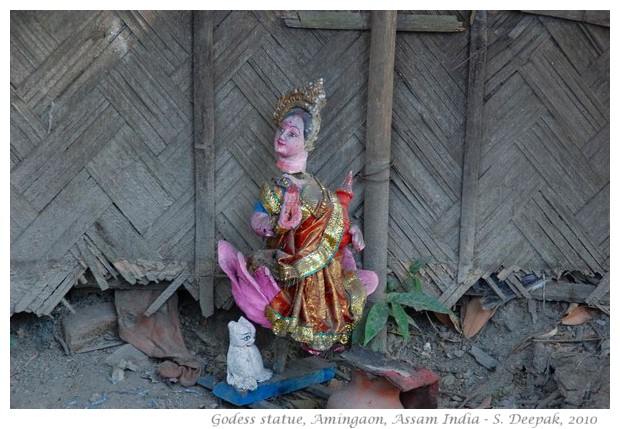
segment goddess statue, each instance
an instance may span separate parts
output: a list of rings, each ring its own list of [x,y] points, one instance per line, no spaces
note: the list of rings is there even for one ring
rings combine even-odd
[[[273,142],[277,166],[282,174],[261,186],[251,220],[252,230],[265,240],[265,248],[245,256],[226,241],[220,240],[218,244],[218,263],[231,281],[233,298],[238,306],[250,320],[270,329],[278,336],[290,336],[312,355],[330,349],[342,352],[348,344],[352,331],[361,318],[367,296],[377,288],[378,278],[374,271],[358,269],[351,248],[358,253],[365,245],[361,230],[349,221],[348,206],[353,197],[352,174],[348,175],[340,189],[332,191],[306,170],[308,155],[314,148],[321,123],[321,111],[325,103],[323,80],[319,79],[304,86],[290,90],[278,100],[274,115],[276,130]]]

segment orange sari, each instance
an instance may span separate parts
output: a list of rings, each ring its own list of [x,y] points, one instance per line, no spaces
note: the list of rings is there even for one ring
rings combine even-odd
[[[362,315],[367,293],[355,272],[344,270],[341,263],[342,255],[341,250],[350,240],[347,210],[348,200],[344,200],[311,177],[301,194],[302,212],[302,221],[295,230],[285,230],[275,227],[276,235],[268,240],[267,247],[277,251],[276,261],[271,271],[281,290],[268,305],[265,312],[275,334],[281,336],[287,335],[317,351],[326,350],[337,344],[347,344],[352,331]],[[261,203],[273,220],[278,218],[286,188],[289,184],[286,178],[281,178],[273,184],[262,186],[260,194]],[[313,193],[315,197],[304,197]]]

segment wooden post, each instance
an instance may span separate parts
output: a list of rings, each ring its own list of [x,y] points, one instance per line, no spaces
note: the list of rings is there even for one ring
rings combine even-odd
[[[214,95],[213,72],[213,11],[193,11],[193,74],[194,96],[194,139],[195,175],[195,279],[199,287],[199,299],[202,315],[208,317],[214,313],[214,271],[215,249],[215,161],[214,138]]]
[[[371,14],[367,12],[337,11],[296,11],[291,13],[285,13],[283,19],[285,24],[289,27],[295,28],[316,29],[345,30],[369,30],[371,27]],[[466,30],[462,22],[458,21],[456,16],[450,15],[416,15],[403,13],[397,15],[396,31],[419,32],[458,32]]]
[[[365,153],[364,233],[366,244],[364,252],[364,268],[375,271],[379,278],[379,285],[370,298],[370,302],[384,300],[387,275],[387,261],[389,206],[390,154],[392,114],[393,84],[397,11],[373,11],[371,17],[371,35],[367,114],[367,137]],[[385,328],[370,345],[374,348],[385,352],[387,336]]]
[[[467,112],[463,161],[461,208],[459,242],[459,262],[457,284],[443,292],[441,299],[447,306],[453,305],[471,285],[471,281],[468,277],[473,263],[476,222],[476,206],[482,136],[486,59],[487,37],[487,16],[486,11],[476,11],[470,37],[470,49]]]
[[[481,145],[482,145],[483,105],[487,37],[486,30],[486,11],[477,11],[472,28],[470,47],[470,61],[468,85],[468,97],[466,127],[463,164],[462,199],[461,204],[459,261],[458,282],[463,282],[471,267],[475,241],[476,207]]]

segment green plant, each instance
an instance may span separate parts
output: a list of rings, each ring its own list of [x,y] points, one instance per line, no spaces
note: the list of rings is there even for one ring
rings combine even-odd
[[[387,325],[390,317],[395,321],[399,333],[406,342],[409,338],[409,325],[417,326],[410,315],[406,312],[405,307],[409,307],[416,311],[428,311],[446,314],[457,327],[459,323],[457,316],[447,307],[433,297],[428,295],[423,291],[422,282],[419,271],[425,263],[418,260],[410,265],[406,276],[400,285],[394,278],[388,278],[385,299],[373,303],[367,307],[363,317],[354,330],[352,337],[352,342],[365,346]]]

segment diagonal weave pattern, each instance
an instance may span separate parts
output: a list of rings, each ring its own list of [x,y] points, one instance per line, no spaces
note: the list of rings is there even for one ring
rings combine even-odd
[[[191,12],[71,12],[63,11],[29,12],[11,12],[11,312],[27,311],[47,315],[89,268],[101,287],[106,289],[109,278],[121,277],[133,284],[172,279],[192,269],[194,216],[193,197],[191,75]],[[184,284],[193,291],[190,277]]]
[[[527,271],[556,275],[566,270],[605,274],[609,267],[609,28],[514,12],[489,12],[483,137],[476,211],[475,268],[470,282],[504,268],[519,267]],[[455,284],[458,261],[460,202],[465,111],[467,92],[468,34],[433,35],[399,34],[397,42],[397,71],[394,112],[393,164],[390,215],[390,255],[392,268],[404,275],[407,262],[420,258],[429,260],[425,275],[435,287],[432,293],[440,295]],[[458,297],[453,297],[446,302],[452,305]]]
[[[114,276],[136,284],[177,279],[198,299],[194,278],[195,210],[193,155],[192,15],[190,11],[12,11],[11,16],[11,153],[11,311],[49,314],[89,269],[102,290]],[[489,11],[483,137],[478,185],[473,280],[503,268],[520,267],[528,271],[552,274],[568,270],[605,274],[609,269],[609,94],[610,28],[512,11]],[[368,31],[307,30],[288,28],[274,11],[214,11],[215,200],[216,239],[227,239],[243,252],[262,247],[248,223],[259,185],[276,174],[272,146],[272,112],[278,97],[292,87],[322,76],[328,97],[321,131],[307,168],[335,188],[351,169],[355,176],[352,220],[361,224],[369,42]],[[428,259],[424,272],[427,291],[451,304],[459,260],[459,228],[468,71],[469,31],[457,33],[397,33],[392,140],[388,267],[401,278],[410,260]],[[231,292],[221,277],[216,283],[216,306],[226,305]],[[421,14],[456,14],[460,22],[469,22],[469,12],[417,11]]]

